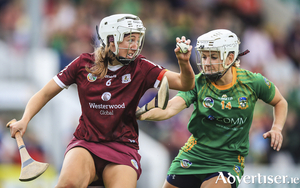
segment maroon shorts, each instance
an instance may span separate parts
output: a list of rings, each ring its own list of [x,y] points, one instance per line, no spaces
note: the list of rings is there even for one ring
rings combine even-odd
[[[90,142],[83,140],[78,140],[74,136],[67,147],[65,154],[71,149],[75,147],[82,147],[87,149],[91,153],[94,160],[97,175],[99,179],[91,184],[95,186],[98,185],[103,186],[102,172],[107,164],[113,163],[130,166],[137,172],[137,179],[139,179],[142,171],[140,163],[141,156],[139,154],[137,150],[123,144],[116,142],[106,142],[100,143]]]

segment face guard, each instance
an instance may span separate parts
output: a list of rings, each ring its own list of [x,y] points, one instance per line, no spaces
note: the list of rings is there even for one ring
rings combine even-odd
[[[115,45],[115,51],[113,52],[117,57],[118,60],[122,63],[126,65],[135,60],[135,59],[140,53],[143,47],[145,32],[146,28],[143,25],[142,21],[137,16],[130,14],[117,14],[107,17],[103,18],[100,23],[98,31],[97,31],[100,37],[100,38],[104,44],[104,46],[110,44],[108,43],[113,41]],[[126,58],[128,54],[130,49],[131,43],[129,44],[127,48],[119,48],[119,44],[123,41],[125,35],[130,35],[130,38],[133,33],[138,33],[140,37],[139,36],[137,47],[138,45],[137,49],[131,49],[131,50],[135,51],[132,58],[128,59]],[[127,49],[127,55],[124,57],[119,56],[119,50],[121,49]]]
[[[202,35],[198,37],[197,42],[195,49],[196,53],[196,61],[199,69],[210,81],[215,82],[221,78],[235,62],[237,58],[239,49],[239,44],[240,44],[239,40],[235,34],[228,30],[222,29],[217,29],[219,30],[214,30]],[[230,53],[234,53],[234,58],[231,64],[226,65],[226,60],[229,54]],[[206,61],[209,60],[209,63]]]

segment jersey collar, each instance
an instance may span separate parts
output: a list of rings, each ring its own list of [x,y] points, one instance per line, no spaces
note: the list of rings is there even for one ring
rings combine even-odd
[[[236,82],[237,78],[236,67],[233,67],[232,65],[232,69],[233,77],[232,82],[226,85],[217,85],[213,82],[211,82],[217,89],[221,90],[225,90],[231,88]]]
[[[108,69],[111,71],[116,71],[125,65],[122,64],[119,64],[114,66],[112,65],[108,65]]]

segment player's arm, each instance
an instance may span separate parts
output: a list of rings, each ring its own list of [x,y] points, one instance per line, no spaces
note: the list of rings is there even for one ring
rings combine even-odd
[[[163,110],[159,108],[154,108],[147,112],[143,114],[139,117],[140,120],[159,121],[168,119],[179,113],[181,111],[187,107],[185,102],[184,99],[178,96],[174,96],[171,100],[170,99],[167,106],[165,110]]]
[[[23,115],[21,120],[17,121],[17,122],[10,125],[11,135],[14,139],[16,131],[20,131],[21,135],[23,136],[27,128],[27,126],[30,120],[42,109],[44,105],[61,91],[62,91],[62,88],[57,85],[55,81],[52,78],[43,88],[31,97],[27,104]]]
[[[284,126],[286,120],[288,108],[288,104],[286,100],[284,98],[279,91],[277,87],[275,87],[275,95],[273,99],[269,104],[273,106],[274,106],[274,117],[273,124],[271,130],[263,134],[263,137],[266,138],[271,138],[271,147],[273,147],[273,149],[279,151],[281,147],[283,139],[282,132],[282,130]]]
[[[176,47],[174,51],[178,60],[179,67],[180,69],[180,73],[176,73],[171,71],[167,71],[165,74],[167,77],[169,81],[169,85],[170,89],[180,90],[181,91],[185,91],[192,90],[195,86],[194,82],[195,76],[194,72],[190,63],[190,57],[192,49],[192,46],[190,46],[188,52],[186,53],[180,53],[180,48]],[[183,36],[181,40],[183,42],[187,42],[185,43],[190,44],[191,40],[185,40],[187,39]],[[176,37],[176,42],[180,42],[180,38]]]

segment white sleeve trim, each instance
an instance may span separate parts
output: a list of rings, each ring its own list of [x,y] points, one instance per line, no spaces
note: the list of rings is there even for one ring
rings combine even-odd
[[[156,80],[154,84],[154,88],[159,89],[158,86],[160,84],[160,80]]]
[[[53,78],[53,80],[58,84],[59,88],[60,86],[63,90],[64,88],[68,89],[68,85],[67,87],[57,76],[56,74]]]

